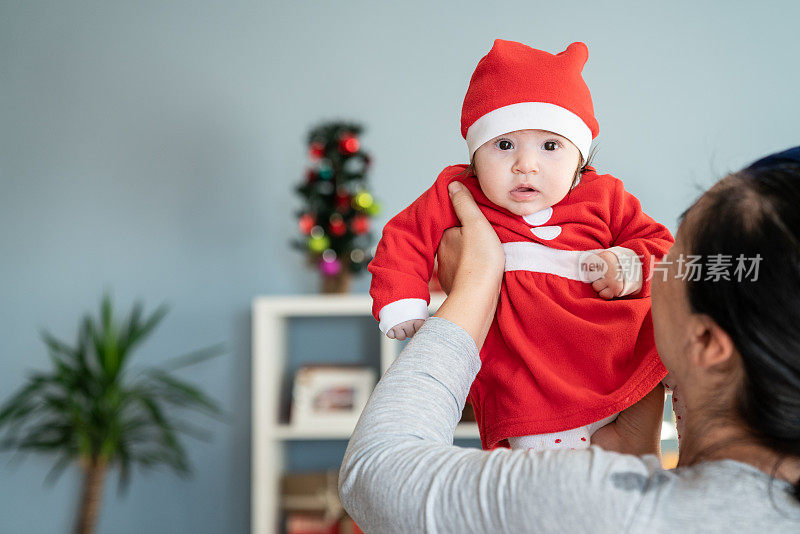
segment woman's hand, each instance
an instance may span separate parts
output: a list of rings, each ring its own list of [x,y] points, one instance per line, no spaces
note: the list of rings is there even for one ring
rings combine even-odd
[[[448,294],[451,292],[461,254],[463,243],[462,230],[461,226],[448,229],[444,232],[436,254],[437,270],[437,274],[439,282],[444,292]]]
[[[597,430],[591,438],[591,443],[607,450],[628,454],[637,455],[654,454],[660,457],[660,441],[665,391],[663,386],[660,382],[655,388],[637,403],[622,411],[615,421]]]
[[[435,315],[449,320],[465,329],[473,338],[480,350],[493,319],[497,303],[505,265],[505,258],[500,240],[465,186],[455,180],[449,187],[451,202],[462,226],[443,239],[438,252],[440,281],[449,295]]]

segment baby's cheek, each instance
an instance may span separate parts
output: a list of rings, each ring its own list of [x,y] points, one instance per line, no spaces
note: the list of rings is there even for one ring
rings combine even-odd
[[[544,199],[547,205],[546,207],[550,207],[558,203],[566,197],[570,190],[568,186],[566,187],[559,188],[556,190],[549,190],[545,192]]]

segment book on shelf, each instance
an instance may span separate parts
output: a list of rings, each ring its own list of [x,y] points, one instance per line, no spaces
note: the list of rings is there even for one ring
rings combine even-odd
[[[329,470],[321,472],[301,473],[292,473],[284,475],[281,486],[281,508],[286,515],[286,534],[358,534],[362,532],[346,514],[338,498],[338,470]]]
[[[288,516],[286,522],[286,534],[363,534],[363,532],[350,517],[345,517],[339,520],[330,520],[320,516],[305,514],[295,513]]]

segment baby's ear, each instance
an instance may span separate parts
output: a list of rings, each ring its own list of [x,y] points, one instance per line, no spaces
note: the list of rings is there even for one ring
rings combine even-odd
[[[582,42],[574,42],[568,46],[566,50],[557,55],[563,55],[569,58],[578,65],[581,71],[588,59],[588,46]]]

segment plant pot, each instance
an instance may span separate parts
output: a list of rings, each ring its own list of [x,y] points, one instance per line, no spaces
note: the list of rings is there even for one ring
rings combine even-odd
[[[331,276],[321,275],[321,281],[320,292],[326,294],[332,294],[345,293],[349,292],[352,279],[352,273],[348,268],[343,268],[337,275]]]

